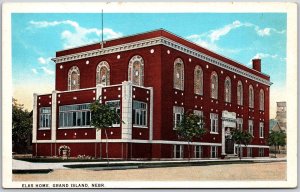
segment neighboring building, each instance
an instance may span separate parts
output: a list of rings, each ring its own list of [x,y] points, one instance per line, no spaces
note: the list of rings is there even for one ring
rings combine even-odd
[[[286,132],[286,103],[285,101],[283,102],[277,102],[277,108],[276,115],[275,119],[271,119],[270,122],[270,132],[271,130],[276,131],[282,131]],[[280,146],[279,149],[280,153],[286,153],[286,146]],[[274,152],[275,150],[274,146],[271,146],[270,149],[271,152]]]
[[[179,140],[174,128],[181,119],[184,112],[190,110],[205,117],[205,123],[208,130],[207,134],[192,143],[193,158],[218,158],[227,154],[234,154],[237,146],[231,139],[230,132],[237,127],[252,132],[254,139],[247,149],[243,149],[244,156],[269,156],[269,148],[266,142],[269,132],[269,107],[270,77],[261,72],[261,59],[253,59],[253,69],[210,51],[171,33],[164,30],[158,30],[106,41],[103,49],[101,44],[93,44],[57,52],[53,60],[56,64],[56,71],[55,90],[50,94],[34,95],[33,156],[60,156],[59,147],[65,144],[70,148],[70,156],[87,155],[94,157],[105,157],[105,133],[90,127],[90,117],[89,104],[101,96],[101,102],[113,104],[120,115],[124,123],[116,124],[108,130],[109,158],[134,159],[155,159],[188,158],[187,142]]]
[[[277,103],[277,107],[276,116],[275,118],[283,129],[286,129],[286,103],[285,101],[281,102],[275,102]]]

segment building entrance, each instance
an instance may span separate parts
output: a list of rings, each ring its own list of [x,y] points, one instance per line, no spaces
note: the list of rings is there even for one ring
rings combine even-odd
[[[232,139],[232,130],[236,128],[236,113],[234,112],[222,111],[222,155],[223,157],[227,155],[225,154],[233,154],[235,153],[234,146],[234,142]]]
[[[231,130],[232,130],[231,128],[227,128],[225,134],[225,153],[228,154],[234,154],[234,140],[232,139]]]

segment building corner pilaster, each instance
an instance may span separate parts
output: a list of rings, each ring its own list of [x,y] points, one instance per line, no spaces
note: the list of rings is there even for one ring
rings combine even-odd
[[[51,100],[52,98],[51,106],[52,104],[51,115],[51,140],[54,144],[56,141],[56,130],[57,124],[56,120],[57,114],[57,91],[53,91],[52,93]]]
[[[122,125],[122,139],[125,140],[131,140],[132,138],[132,83],[129,81],[125,81],[123,82],[122,83],[122,121],[124,122]]]
[[[223,119],[222,122],[222,136],[221,134],[222,140],[221,139],[222,143],[222,151],[221,155],[224,156],[226,155],[225,150],[225,124]]]
[[[101,84],[97,84],[96,87],[96,100],[99,100],[100,103],[102,103],[102,90],[104,86]],[[100,142],[101,140],[101,131],[100,129],[96,129],[96,140]]]
[[[150,93],[150,117],[149,122],[150,120],[149,125],[150,123],[149,128],[150,126],[149,133],[149,140],[152,141],[153,139],[153,87],[149,87]]]
[[[32,143],[36,143],[37,141],[37,98],[38,96],[35,92],[33,95],[33,117],[32,132]]]

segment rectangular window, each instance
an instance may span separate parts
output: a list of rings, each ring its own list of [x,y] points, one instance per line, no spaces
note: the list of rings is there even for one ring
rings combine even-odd
[[[89,127],[91,118],[89,106],[91,105],[89,104],[78,104],[76,105],[68,105],[60,106],[59,109],[59,127],[67,127],[65,128],[74,127]]]
[[[243,119],[241,118],[237,118],[237,122],[236,120],[237,124],[237,128],[238,130],[242,130],[243,128]]]
[[[249,133],[253,136],[253,120],[248,120],[248,129]]]
[[[51,124],[51,107],[41,107],[40,110],[40,115],[39,113],[40,117],[39,128],[50,128]]]
[[[263,148],[259,148],[259,157],[264,157],[264,149]]]
[[[202,146],[195,146],[195,158],[202,158],[203,157],[203,153]]]
[[[114,109],[119,117],[121,116],[120,111],[121,111],[120,108],[120,100],[115,100],[113,101],[106,101],[106,104],[110,106],[113,111]],[[120,127],[120,122],[115,121],[112,126],[113,127]]]
[[[211,133],[218,133],[218,114],[212,113],[210,113],[211,125]]]
[[[183,107],[173,106],[173,130],[175,130],[177,126],[180,122],[182,118],[183,112],[184,114],[184,109]]]
[[[133,103],[132,120],[133,126],[140,126],[147,127],[147,104],[143,102],[137,101],[134,100]]]
[[[260,122],[259,131],[260,136],[259,134],[260,138],[264,138],[264,123],[262,122]]]
[[[174,145],[174,158],[183,158],[183,145]]]
[[[238,156],[239,158],[240,154],[242,158],[243,156],[243,152],[242,154],[243,148],[244,147],[240,147],[236,146],[235,149],[236,153]]]
[[[194,114],[199,116],[202,117],[200,120],[199,124],[201,125],[201,128],[203,128],[203,111],[195,110],[194,109]]]
[[[252,148],[248,147],[250,148],[247,148],[247,157],[252,157],[253,156],[252,153]]]
[[[217,146],[211,146],[211,158],[217,158]]]

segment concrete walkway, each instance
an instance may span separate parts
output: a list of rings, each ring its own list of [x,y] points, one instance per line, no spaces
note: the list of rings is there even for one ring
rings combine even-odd
[[[15,170],[43,170],[50,169],[54,170],[63,169],[70,169],[66,167],[63,166],[66,165],[71,165],[100,164],[104,164],[104,166],[107,162],[106,161],[96,162],[66,162],[48,163],[34,162],[30,162],[13,159],[12,162],[12,169]],[[125,164],[134,164],[139,163],[143,164],[152,163],[152,164],[159,163],[167,163],[188,162],[187,160],[180,160],[178,161],[172,160],[168,161],[113,161],[109,163],[114,165],[127,163]],[[266,162],[277,162],[286,161],[286,158],[245,158],[240,161]],[[226,160],[220,159],[201,159],[199,160],[190,160],[189,162],[219,162],[226,161],[238,162],[241,160],[237,159],[224,159]]]

